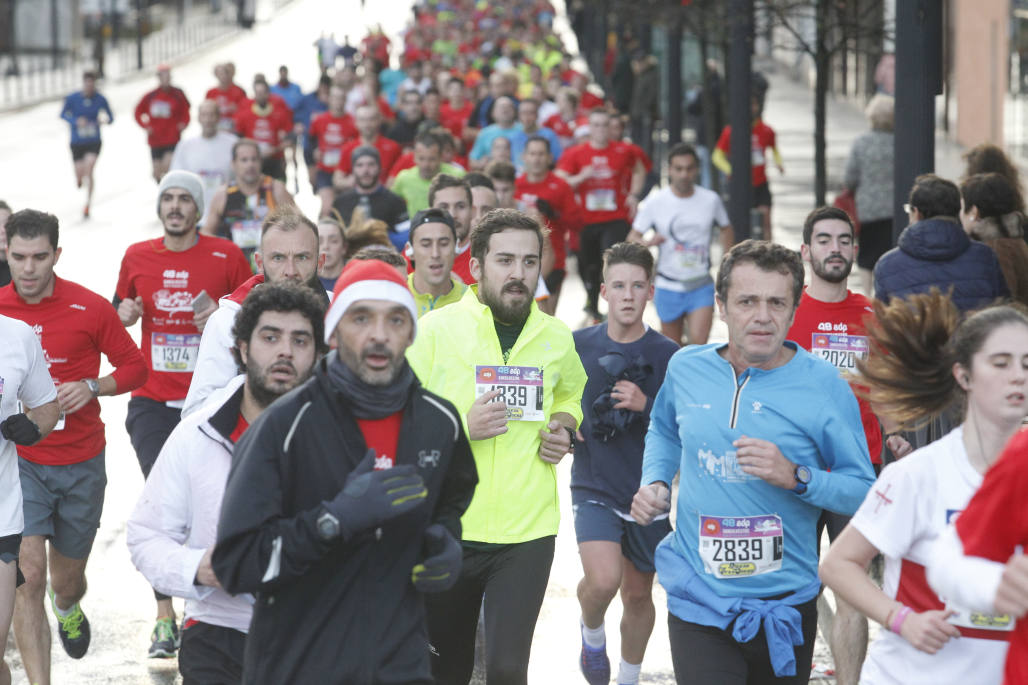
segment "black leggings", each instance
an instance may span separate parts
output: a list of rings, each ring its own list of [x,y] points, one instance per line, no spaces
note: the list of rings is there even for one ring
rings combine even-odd
[[[604,251],[615,244],[624,241],[630,230],[629,224],[624,219],[606,222],[586,225],[581,233],[578,257],[579,273],[587,294],[587,310],[594,314],[597,310],[600,287],[602,280],[602,260]]]
[[[523,543],[493,546],[487,549],[465,546],[461,576],[454,588],[444,593],[425,595],[430,640],[433,647],[432,671],[438,685],[468,685],[473,672],[476,629],[484,595],[487,677],[488,685],[526,685],[528,665],[535,626],[544,596],[554,555],[555,537],[547,537]]]
[[[179,670],[183,678],[183,685],[208,685],[238,683],[242,682],[243,660],[246,634],[230,628],[197,622],[184,629],[178,657]]]
[[[795,607],[801,613],[804,644],[794,649],[797,675],[776,679],[771,665],[763,627],[748,643],[739,643],[732,637],[730,624],[727,630],[686,622],[669,613],[668,618],[670,645],[676,681],[679,685],[805,685],[809,680],[817,626],[816,599]]]

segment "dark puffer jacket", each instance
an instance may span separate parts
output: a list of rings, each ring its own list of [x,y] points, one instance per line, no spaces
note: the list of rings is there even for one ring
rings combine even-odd
[[[881,257],[874,270],[875,297],[888,303],[889,298],[929,292],[933,286],[945,292],[952,288],[953,303],[963,312],[984,306],[997,298],[1008,298],[1010,294],[995,254],[989,246],[970,239],[957,220],[935,217],[909,226],[901,233],[897,246]]]

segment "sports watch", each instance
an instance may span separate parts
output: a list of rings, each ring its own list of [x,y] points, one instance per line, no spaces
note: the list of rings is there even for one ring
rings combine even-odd
[[[796,486],[791,490],[797,494],[803,494],[806,492],[812,477],[812,474],[810,468],[804,465],[797,465],[794,471],[794,477],[797,482]]]
[[[565,429],[568,433],[570,442],[568,452],[573,453],[574,452],[577,440],[576,437],[576,431],[570,427],[564,426]]]
[[[328,511],[323,511],[316,520],[316,526],[319,537],[325,541],[330,541],[338,538],[340,531],[339,520]]]
[[[98,379],[82,379],[82,381],[87,387],[94,397],[98,397],[100,393],[100,389]]]

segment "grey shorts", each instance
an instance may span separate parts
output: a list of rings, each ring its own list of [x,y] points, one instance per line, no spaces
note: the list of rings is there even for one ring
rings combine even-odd
[[[80,463],[65,465],[41,465],[19,457],[19,466],[24,502],[24,537],[37,535],[46,537],[61,554],[71,559],[84,559],[89,555],[100,521],[106,488],[105,455],[102,451],[98,456]]]
[[[621,544],[622,556],[626,557],[641,573],[655,573],[654,556],[657,546],[671,530],[670,522],[667,518],[655,521],[648,526],[642,526],[632,521],[627,521],[616,513],[610,506],[594,501],[584,501],[573,505],[575,531],[578,543],[590,541],[609,541]]]

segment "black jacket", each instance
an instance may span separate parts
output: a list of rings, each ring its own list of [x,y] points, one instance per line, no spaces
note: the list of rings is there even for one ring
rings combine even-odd
[[[222,585],[229,593],[252,592],[257,597],[244,660],[244,683],[344,683],[351,685],[432,683],[422,597],[411,583],[412,568],[423,559],[423,531],[432,522],[442,523],[460,540],[460,517],[470,503],[478,476],[460,418],[451,403],[425,390],[416,381],[405,406],[395,463],[416,465],[429,491],[426,503],[372,531],[362,532],[347,542],[324,543],[315,530],[322,503],[335,497],[366,452],[365,441],[356,421],[327,377],[326,360],[319,362],[312,378],[268,407],[238,442],[224,496],[212,564]]]

